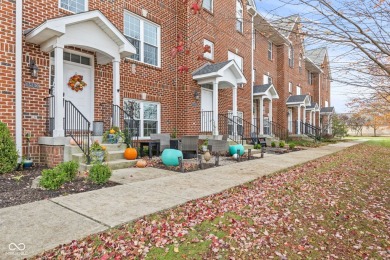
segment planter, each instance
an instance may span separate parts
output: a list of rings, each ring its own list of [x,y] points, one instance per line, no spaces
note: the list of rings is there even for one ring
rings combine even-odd
[[[104,151],[91,151],[91,155],[93,159],[93,160],[97,160],[98,161],[103,162],[105,153]]]
[[[126,148],[125,152],[124,153],[124,158],[128,160],[135,160],[137,157],[137,150],[134,148]]]
[[[115,144],[118,143],[118,138],[119,140],[118,136],[117,136],[114,134],[108,134],[107,138],[107,142],[111,144]]]
[[[26,169],[30,168],[31,166],[32,168],[33,162],[32,160],[24,160],[23,164],[23,168]]]
[[[161,157],[161,159],[164,165],[169,166],[177,166],[179,165],[179,161],[178,157],[179,157],[183,158],[183,154],[180,150],[170,149],[165,149],[162,154]]]

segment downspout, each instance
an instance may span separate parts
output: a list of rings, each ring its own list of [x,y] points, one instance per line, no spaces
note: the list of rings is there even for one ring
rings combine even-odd
[[[251,109],[250,113],[251,117],[251,124],[255,123],[254,122],[253,111],[254,102],[253,101],[253,95],[254,79],[255,75],[254,74],[254,45],[255,47],[254,41],[256,38],[255,39],[254,21],[254,16],[256,15],[252,15],[251,19],[252,25],[251,29],[252,31],[251,36],[252,34],[252,39],[251,43],[252,47],[251,52]],[[253,130],[255,130],[254,128]],[[252,133],[252,130],[251,131]]]
[[[16,0],[16,4],[15,37],[15,108],[16,106],[15,113],[15,133],[16,147],[19,156],[18,161],[20,164],[22,157],[23,152],[22,149],[22,37],[23,31],[22,24],[23,0]]]
[[[176,91],[175,96],[175,107],[176,111],[175,122],[175,130],[174,132],[178,133],[178,119],[177,121],[178,115],[178,69],[178,55],[176,55],[175,60],[175,87]],[[178,34],[178,5],[176,0],[176,15],[175,20],[176,34]]]
[[[318,82],[319,86],[319,111],[320,109],[318,117],[319,123],[320,128],[322,129],[321,118],[321,111],[320,113],[321,109],[321,73],[320,71],[319,75],[318,79],[319,78]]]

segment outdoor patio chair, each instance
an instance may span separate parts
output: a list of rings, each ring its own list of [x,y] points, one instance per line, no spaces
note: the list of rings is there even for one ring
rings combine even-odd
[[[228,141],[226,140],[220,140],[210,139],[208,142],[209,146],[211,146],[211,152],[214,153],[220,153],[227,152],[229,148]]]
[[[196,153],[196,157],[198,154],[198,146],[199,136],[182,136],[181,140],[182,150],[183,153],[187,152]]]
[[[164,150],[165,149],[170,148],[170,134],[151,134],[150,136],[152,140],[160,140],[160,152],[163,152]]]

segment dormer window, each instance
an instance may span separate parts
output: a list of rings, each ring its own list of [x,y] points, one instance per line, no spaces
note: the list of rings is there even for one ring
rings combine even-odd
[[[294,66],[294,53],[293,48],[291,43],[288,50],[288,59],[289,65],[292,69]]]

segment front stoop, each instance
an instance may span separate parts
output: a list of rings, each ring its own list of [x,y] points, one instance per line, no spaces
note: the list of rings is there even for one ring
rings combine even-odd
[[[134,166],[138,160],[126,160],[123,155],[126,148],[126,144],[105,144],[101,144],[106,147],[107,154],[105,163],[113,170],[128,168]],[[71,160],[79,162],[80,166],[79,167],[79,171],[84,171],[89,170],[92,166],[92,164],[86,165],[86,157],[77,146],[66,145],[65,150],[68,157],[68,161]]]

